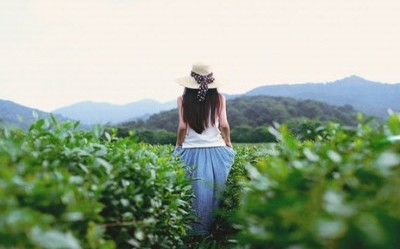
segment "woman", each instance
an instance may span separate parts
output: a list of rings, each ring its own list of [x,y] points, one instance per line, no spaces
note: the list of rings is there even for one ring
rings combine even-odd
[[[195,197],[193,201],[193,207],[199,220],[192,224],[193,234],[198,235],[206,235],[210,233],[210,229],[214,218],[214,211],[218,207],[235,154],[230,139],[230,130],[227,118],[226,109],[226,102],[224,96],[218,93],[217,88],[221,84],[214,79],[211,67],[202,63],[197,63],[192,66],[191,76],[181,78],[176,80],[179,84],[185,87],[183,96],[178,97],[177,101],[179,116],[179,124],[177,132],[177,141],[174,155],[180,155],[182,161],[183,161],[189,177],[193,178],[192,185]]]

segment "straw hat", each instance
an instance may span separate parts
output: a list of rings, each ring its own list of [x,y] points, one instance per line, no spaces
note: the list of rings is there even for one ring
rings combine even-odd
[[[208,75],[212,73],[213,73],[211,66],[203,62],[197,62],[192,65],[192,69],[191,71],[197,74],[204,76]],[[185,87],[193,89],[198,89],[201,85],[196,81],[194,77],[190,76],[185,76],[187,77],[182,77],[175,80],[176,82]],[[214,82],[208,84],[208,88],[211,89],[219,87],[222,85],[220,81],[216,80],[212,81]]]

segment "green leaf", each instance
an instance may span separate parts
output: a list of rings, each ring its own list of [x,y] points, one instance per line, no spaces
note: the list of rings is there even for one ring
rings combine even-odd
[[[101,158],[97,157],[95,160],[95,162],[99,165],[103,166],[106,170],[106,173],[109,174],[110,174],[111,171],[113,167],[109,162]]]
[[[107,132],[104,133],[106,138],[108,142],[111,142],[111,137],[109,133]]]
[[[71,233],[63,233],[55,229],[44,231],[36,226],[31,229],[30,234],[30,238],[33,243],[37,246],[47,249],[66,249],[64,248],[73,249],[79,249],[81,248],[78,241],[74,237]]]
[[[135,238],[139,240],[140,241],[144,239],[145,235],[142,229],[138,228],[135,230],[134,236],[135,234]]]
[[[96,224],[92,221],[90,221],[88,225],[87,233],[86,234],[86,238],[89,243],[91,249],[101,248],[105,248],[100,246],[103,244],[102,243],[102,239],[104,235],[105,230],[104,227],[101,226]],[[115,247],[110,247],[113,248]]]
[[[400,131],[400,118],[398,114],[393,114],[388,118],[387,123],[389,128],[392,135],[399,135]]]

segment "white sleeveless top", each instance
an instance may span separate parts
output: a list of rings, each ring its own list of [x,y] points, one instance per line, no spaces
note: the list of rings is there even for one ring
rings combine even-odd
[[[191,128],[188,126],[187,133],[184,141],[182,145],[182,148],[194,148],[215,147],[226,146],[221,134],[221,133],[218,127],[219,125],[219,121],[217,117],[214,127],[211,123],[211,119],[209,119],[209,123],[207,128],[200,134],[199,134]]]

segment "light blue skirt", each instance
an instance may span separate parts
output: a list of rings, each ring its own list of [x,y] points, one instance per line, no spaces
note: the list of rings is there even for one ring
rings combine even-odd
[[[233,149],[226,146],[219,147],[193,148],[187,148],[177,147],[173,154],[174,157],[179,156],[183,162],[187,176],[192,180],[192,186],[194,197],[192,205],[198,218],[195,223],[191,224],[193,230],[192,233],[198,235],[206,235],[210,233],[210,229],[215,217],[214,214],[219,205],[231,167],[232,167],[236,153]]]

